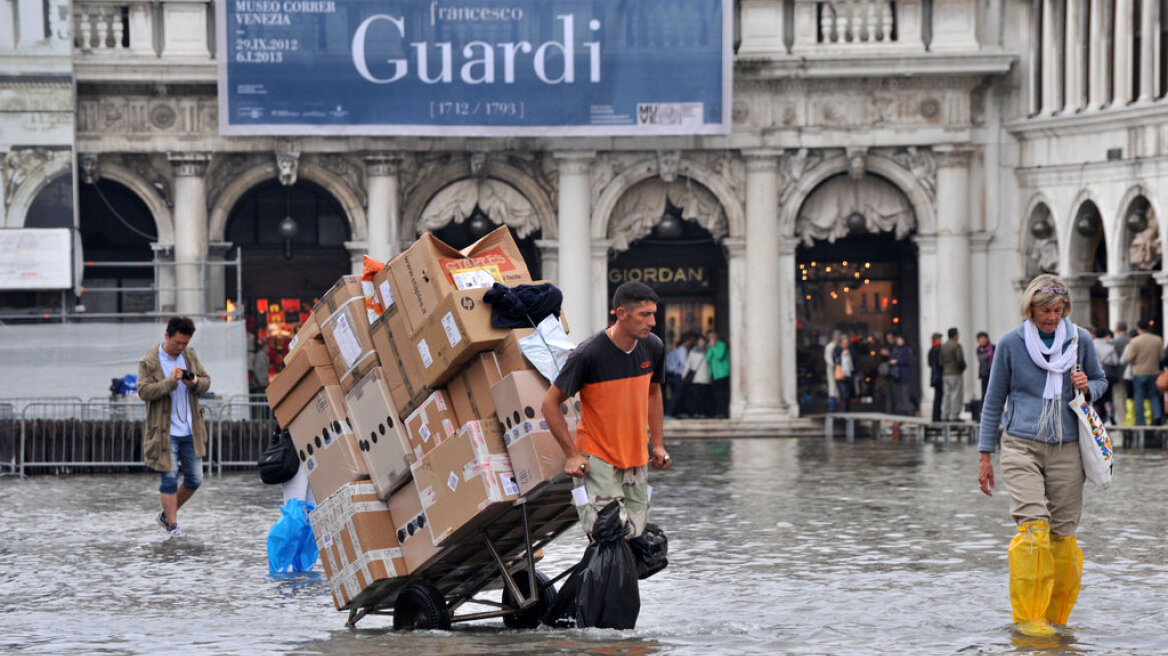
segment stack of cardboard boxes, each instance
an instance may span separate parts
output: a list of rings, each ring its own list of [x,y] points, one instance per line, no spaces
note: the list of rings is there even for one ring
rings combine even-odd
[[[337,608],[348,607],[392,579],[422,570],[461,529],[471,530],[482,513],[494,504],[510,502],[560,473],[564,456],[539,413],[548,384],[521,354],[519,340],[533,329],[507,330],[491,326],[491,307],[482,297],[496,281],[512,286],[534,282],[508,229],[502,227],[460,252],[427,234],[365,281],[347,275],[323,296],[289,350],[284,371],[268,386],[268,399],[280,424],[288,428],[306,468],[310,487],[321,505],[309,515]],[[573,399],[562,408],[573,431],[579,408]],[[366,309],[380,306],[381,315]]]

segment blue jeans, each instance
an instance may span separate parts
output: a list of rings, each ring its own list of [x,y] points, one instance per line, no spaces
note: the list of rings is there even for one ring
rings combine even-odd
[[[1157,375],[1138,375],[1133,377],[1133,401],[1134,399],[1136,425],[1145,425],[1145,419],[1143,402],[1145,398],[1151,400],[1153,423],[1159,423],[1163,416],[1163,411],[1160,396],[1160,392],[1156,389],[1155,382]]]
[[[178,487],[178,472],[180,465],[183,471],[183,486],[188,490],[194,492],[201,484],[203,479],[202,460],[196,456],[192,436],[177,436],[171,435],[171,455],[172,465],[170,471],[161,473],[160,494],[176,494]]]

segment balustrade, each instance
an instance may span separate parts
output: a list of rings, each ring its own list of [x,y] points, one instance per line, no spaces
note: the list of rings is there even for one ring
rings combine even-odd
[[[875,43],[893,41],[895,20],[892,4],[889,0],[836,0],[832,2],[816,2],[820,22],[816,38],[817,43],[841,44],[856,43]]]

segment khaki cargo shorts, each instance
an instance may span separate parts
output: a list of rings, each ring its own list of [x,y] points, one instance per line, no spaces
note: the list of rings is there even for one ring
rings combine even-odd
[[[1011,514],[1018,525],[1026,521],[1041,520],[1049,522],[1052,535],[1058,537],[1075,536],[1082,509],[1082,497],[1085,478],[1082,466],[1080,447],[1076,442],[1053,444],[1036,441],[1005,434],[1002,439],[1000,462],[1002,477],[1011,499]]]
[[[584,478],[584,486],[587,493],[587,503],[576,506],[581,525],[586,534],[590,534],[600,511],[612,501],[617,500],[621,505],[621,519],[627,522],[630,526],[629,538],[640,536],[644,531],[650,505],[647,481],[647,466],[624,469],[619,469],[597,457],[585,454],[588,460],[590,471]]]

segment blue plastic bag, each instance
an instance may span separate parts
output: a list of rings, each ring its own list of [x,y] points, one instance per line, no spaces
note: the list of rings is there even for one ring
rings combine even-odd
[[[288,500],[281,508],[281,517],[273,526],[268,535],[267,546],[270,573],[299,572],[311,571],[319,555],[308,516],[316,506],[299,499],[293,498]]]

